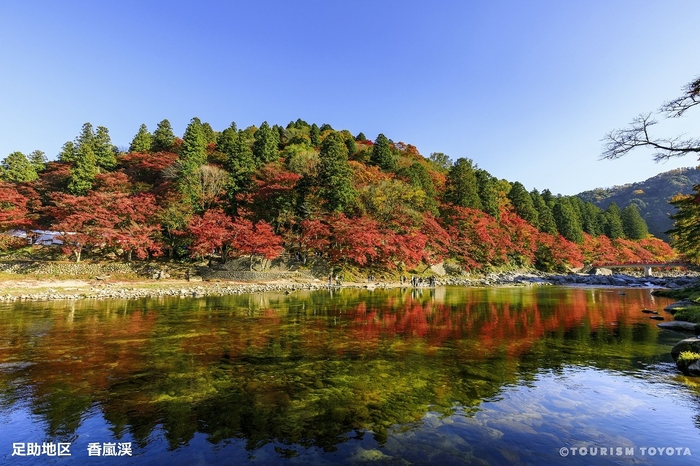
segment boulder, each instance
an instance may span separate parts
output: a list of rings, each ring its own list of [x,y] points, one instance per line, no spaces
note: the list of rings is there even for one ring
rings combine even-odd
[[[444,263],[438,263],[440,264],[435,264],[430,267],[431,271],[438,276],[442,277],[448,274],[444,266]]]
[[[679,370],[680,369],[686,374],[692,376],[700,376],[700,361],[696,360],[689,364],[683,369],[679,366]],[[683,366],[683,364],[680,365]]]
[[[700,353],[700,338],[694,337],[682,340],[672,347],[671,354],[674,360],[677,361],[679,356],[681,352],[688,351],[693,352]]]
[[[692,332],[695,332],[698,326],[699,325],[691,322],[681,321],[672,321],[670,322],[664,322],[657,324],[658,327],[663,329]]]
[[[687,308],[692,306],[696,304],[692,301],[688,301],[684,300],[685,301],[679,301],[671,304],[665,307],[664,310],[672,314],[674,314],[679,310]]]
[[[609,276],[613,275],[613,273],[611,269],[603,268],[596,268],[593,273],[595,274],[593,275],[600,275]]]

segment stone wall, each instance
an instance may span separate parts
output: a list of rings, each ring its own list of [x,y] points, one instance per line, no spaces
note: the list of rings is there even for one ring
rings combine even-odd
[[[203,267],[196,272],[205,280],[219,279],[222,280],[247,281],[260,281],[284,279],[312,279],[316,278],[309,274],[300,272],[271,271],[267,272],[238,270],[213,270],[209,268]]]
[[[105,264],[89,263],[59,262],[29,261],[12,261],[10,262],[0,262],[0,272],[18,274],[30,274],[54,276],[99,276],[112,274],[116,273],[121,274],[138,274],[139,272],[131,264],[125,263],[109,263]]]

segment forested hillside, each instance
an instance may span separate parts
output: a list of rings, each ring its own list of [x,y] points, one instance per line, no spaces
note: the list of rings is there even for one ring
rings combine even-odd
[[[647,224],[650,233],[668,242],[669,238],[665,232],[673,228],[673,221],[669,216],[678,210],[668,202],[677,194],[692,194],[694,185],[700,184],[700,171],[696,168],[686,168],[668,171],[655,176],[644,181],[610,188],[600,188],[580,193],[578,197],[587,202],[591,202],[603,209],[607,209],[612,202],[623,208],[631,204],[636,205]]]
[[[63,146],[57,161],[47,162],[43,152],[12,153],[2,161],[0,191],[0,230],[41,228],[59,232],[65,254],[76,260],[117,256],[126,261],[148,259],[161,256],[182,259],[248,257],[259,268],[286,250],[301,263],[322,261],[338,268],[362,267],[380,270],[424,270],[424,266],[450,260],[468,271],[507,266],[534,266],[547,271],[581,266],[585,262],[668,260],[675,255],[667,244],[648,236],[646,225],[634,206],[620,209],[614,204],[603,210],[577,197],[554,196],[547,190],[529,192],[521,183],[499,180],[468,159],[451,160],[443,153],[423,157],[415,146],[379,135],[372,141],[364,135],[298,120],[283,127],[266,123],[239,130],[234,123],[219,132],[194,117],[181,138],[175,136],[168,120],[161,121],[152,133],[142,124],[127,151],[119,151],[111,142],[107,128],[86,123],[77,137]],[[24,245],[7,233],[0,242],[5,249]]]

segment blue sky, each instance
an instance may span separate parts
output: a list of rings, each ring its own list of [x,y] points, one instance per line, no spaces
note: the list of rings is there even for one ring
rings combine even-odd
[[[604,135],[679,94],[682,86],[700,74],[700,36],[697,32],[698,1],[403,1],[211,1],[205,2],[109,1],[6,1],[0,2],[0,47],[3,65],[0,75],[0,158],[16,150],[28,153],[38,148],[54,159],[64,142],[74,139],[84,122],[108,127],[114,144],[126,147],[142,122],[152,130],[161,119],[168,118],[179,136],[194,115],[221,131],[234,120],[240,128],[267,121],[283,125],[297,118],[365,134],[372,140],[380,132],[394,140],[414,144],[424,156],[441,151],[453,158],[468,157],[497,177],[564,194],[641,180],[673,168],[699,164],[692,156],[654,165],[648,152],[640,151],[617,161],[598,161]],[[658,129],[697,135],[700,118],[693,116]]]

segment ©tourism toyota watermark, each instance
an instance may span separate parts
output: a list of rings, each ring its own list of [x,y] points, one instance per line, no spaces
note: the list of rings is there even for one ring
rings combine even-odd
[[[660,457],[681,456],[693,456],[689,447],[679,446],[666,446],[662,445],[652,446],[615,446],[609,446],[589,445],[591,446],[561,447],[558,454],[563,457],[574,456],[578,456],[582,457],[587,456],[613,457],[634,456]]]

